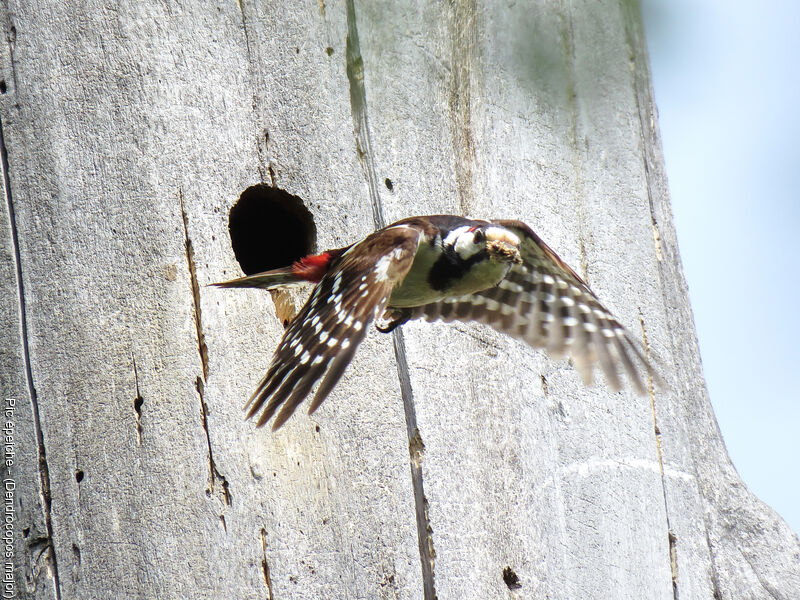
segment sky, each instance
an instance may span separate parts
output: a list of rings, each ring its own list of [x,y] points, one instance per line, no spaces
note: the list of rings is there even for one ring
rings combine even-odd
[[[642,0],[660,127],[680,253],[689,288],[707,385],[714,410],[732,461],[749,489],[773,508],[800,534],[800,231],[800,6],[797,0],[746,2],[740,0]]]

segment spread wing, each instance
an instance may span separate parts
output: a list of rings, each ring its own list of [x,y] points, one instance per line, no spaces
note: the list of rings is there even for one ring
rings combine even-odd
[[[324,377],[309,408],[309,414],[317,409],[338,381],[365,335],[370,322],[383,311],[395,285],[404,278],[412,263],[419,241],[419,230],[409,226],[396,226],[377,231],[349,249],[336,259],[316,286],[309,299],[284,333],[267,373],[245,407],[248,419],[260,412],[257,425],[262,426],[282,407],[273,424],[273,430],[279,428],[292,414],[318,380]]]
[[[661,382],[637,341],[600,302],[584,281],[545,244],[538,235],[522,222],[501,220],[496,223],[511,230],[521,238],[522,264],[513,265],[506,277],[495,287],[469,295],[447,299],[415,309],[412,318],[421,317],[430,321],[440,319],[446,321],[460,320],[486,323],[498,331],[521,339],[535,348],[543,347],[556,358],[568,354],[586,383],[591,384],[594,364],[599,364],[611,388],[617,391],[622,387],[619,370],[620,365],[639,393],[646,393],[641,372],[647,373],[657,381]]]

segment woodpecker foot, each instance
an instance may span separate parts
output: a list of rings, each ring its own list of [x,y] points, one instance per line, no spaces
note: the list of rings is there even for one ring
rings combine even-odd
[[[380,318],[376,320],[376,328],[383,333],[389,333],[399,326],[401,326],[411,318],[413,312],[408,308],[394,308],[390,309],[387,309]]]

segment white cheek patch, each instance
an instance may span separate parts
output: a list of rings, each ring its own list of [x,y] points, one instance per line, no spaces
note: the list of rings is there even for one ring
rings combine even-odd
[[[473,232],[468,232],[461,235],[456,243],[454,248],[457,254],[463,259],[467,259],[479,252],[486,245],[482,243],[479,244],[474,241],[475,233]]]
[[[474,255],[484,247],[483,243],[475,244],[475,232],[471,226],[462,226],[451,231],[444,240],[444,246],[453,248],[460,258],[467,259]]]
[[[453,230],[445,237],[443,241],[443,245],[453,247],[455,246],[460,236],[469,231],[470,227],[468,226],[463,226],[457,228]]]

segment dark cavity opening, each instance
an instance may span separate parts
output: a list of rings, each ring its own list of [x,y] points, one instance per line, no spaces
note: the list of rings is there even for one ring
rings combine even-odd
[[[505,583],[510,590],[514,590],[518,589],[522,587],[519,578],[510,566],[506,566],[503,571],[502,576]]]
[[[76,483],[81,483],[84,478],[84,473],[82,470],[78,469],[75,473]]]
[[[239,200],[231,209],[229,215],[229,229],[233,251],[244,273],[248,275],[291,265],[295,261],[313,252],[316,242],[316,229],[312,216],[300,198],[280,189],[260,184],[246,189],[241,195]]]

